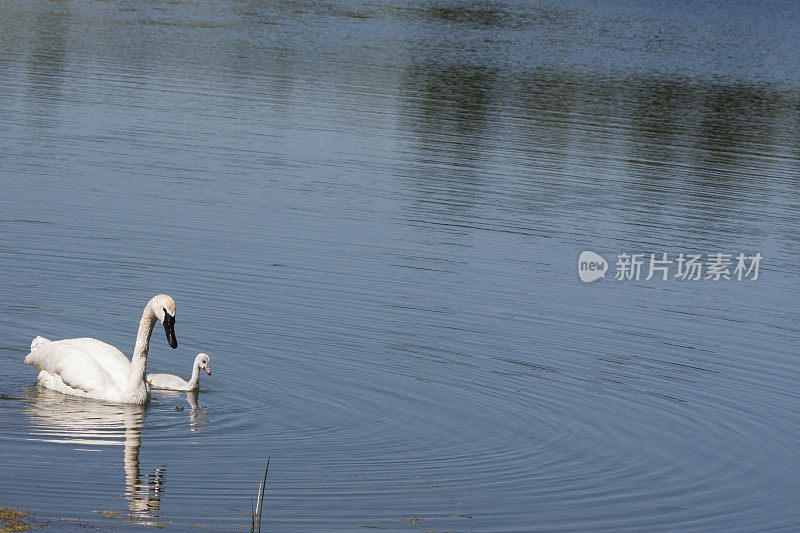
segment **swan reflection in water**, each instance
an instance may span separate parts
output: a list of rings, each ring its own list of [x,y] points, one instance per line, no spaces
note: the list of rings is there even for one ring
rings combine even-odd
[[[189,391],[187,392],[162,390],[157,390],[153,394],[166,399],[176,399],[180,397],[185,397],[191,409],[189,424],[191,432],[198,432],[203,431],[208,423],[207,417],[207,407],[199,405],[198,398],[198,390]],[[175,407],[180,410],[183,410],[183,407]]]
[[[87,450],[88,446],[124,445],[125,489],[123,495],[127,500],[132,522],[143,525],[158,525],[154,520],[159,517],[161,496],[166,473],[166,465],[156,467],[152,474],[140,475],[139,453],[141,445],[141,430],[145,409],[143,405],[109,404],[77,397],[72,397],[35,386],[24,390],[24,401],[27,405],[26,413],[31,418],[31,435],[33,440],[71,445],[76,450]]]

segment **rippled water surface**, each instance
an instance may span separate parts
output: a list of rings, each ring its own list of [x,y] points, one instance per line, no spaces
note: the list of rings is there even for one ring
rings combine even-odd
[[[267,454],[271,456],[263,520],[272,531],[390,529],[510,531],[796,530],[800,519],[798,308],[800,125],[800,9],[795,2],[654,2],[278,1],[27,1],[0,4],[0,505],[30,506],[41,517],[119,528],[155,523],[232,530],[248,524]],[[170,350],[158,328],[154,334],[147,370],[188,375],[196,352],[211,353],[213,376],[202,375],[199,395],[156,392],[147,408],[109,405],[64,396],[36,387],[36,369],[22,364],[32,337],[97,337],[131,354],[141,309],[151,296],[164,290],[176,299],[178,350]],[[758,280],[614,280],[618,253],[763,254]],[[577,279],[577,258],[588,249],[612,263],[605,280],[589,284]]]

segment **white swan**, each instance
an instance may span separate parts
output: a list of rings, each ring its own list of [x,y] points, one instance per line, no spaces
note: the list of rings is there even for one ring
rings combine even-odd
[[[193,391],[199,389],[199,369],[204,369],[211,376],[210,361],[209,354],[199,353],[196,357],[194,361],[192,373],[190,380],[186,381],[177,376],[169,374],[148,374],[147,379],[148,385],[155,389],[161,389],[179,391]]]
[[[174,332],[175,314],[175,302],[169,295],[161,294],[152,298],[145,307],[140,323],[133,355],[131,360],[113,346],[92,338],[82,338],[51,341],[42,337],[36,337],[31,344],[31,352],[25,357],[25,363],[35,365],[39,370],[38,383],[46,388],[67,394],[118,403],[145,404],[150,400],[150,390],[144,379],[150,339],[156,320],[161,321],[164,326],[168,343],[173,348],[178,347]]]

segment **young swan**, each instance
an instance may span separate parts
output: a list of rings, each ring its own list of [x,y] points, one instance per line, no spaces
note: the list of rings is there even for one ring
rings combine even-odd
[[[175,375],[165,374],[147,374],[147,382],[151,388],[180,391],[194,391],[199,389],[199,368],[204,370],[211,376],[210,363],[210,358],[208,354],[200,353],[195,357],[191,379],[188,382]]]

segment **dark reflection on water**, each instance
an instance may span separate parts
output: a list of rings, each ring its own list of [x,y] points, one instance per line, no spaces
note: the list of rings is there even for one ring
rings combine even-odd
[[[800,180],[797,3],[691,2],[464,2],[453,0],[391,2],[88,2],[0,3],[0,366],[0,502],[67,517],[89,517],[114,529],[164,523],[246,529],[266,454],[272,455],[264,521],[274,530],[350,530],[361,528],[498,531],[557,530],[781,530],[796,526],[799,468],[796,460],[798,393],[796,277]],[[179,350],[153,340],[148,371],[181,373],[199,350],[212,353],[216,369],[195,394],[156,392],[147,408],[116,407],[63,397],[35,388],[35,371],[22,363],[32,337],[97,336],[130,354],[142,304],[163,290],[177,299]],[[613,262],[617,253],[761,253],[766,259],[756,282],[612,282],[580,283],[575,262],[582,250],[594,250]]]
[[[655,77],[637,78],[627,81],[590,76],[537,72],[528,77],[500,76],[495,72],[454,63],[427,70],[432,62],[423,56],[407,76],[406,127],[413,133],[420,183],[414,186],[425,209],[436,211],[481,205],[481,196],[490,196],[498,170],[486,164],[501,155],[503,167],[513,166],[533,183],[509,199],[519,202],[516,221],[522,223],[532,211],[563,208],[563,200],[577,201],[580,208],[596,212],[598,201],[628,203],[633,207],[628,222],[658,233],[673,229],[681,232],[677,244],[697,239],[702,246],[714,245],[714,238],[704,239],[710,230],[743,234],[749,237],[764,236],[765,230],[758,222],[761,210],[797,221],[796,205],[769,201],[775,186],[787,186],[787,192],[796,190],[798,132],[794,122],[800,102],[795,91],[785,91],[762,85],[709,83]],[[793,223],[776,229],[790,239],[796,237]],[[569,193],[577,189],[588,193],[583,200]],[[499,146],[495,137],[501,127],[505,145]],[[452,187],[456,187],[464,204],[456,203]],[[445,222],[458,223],[457,213]],[[533,231],[533,227],[519,227],[518,231]]]

